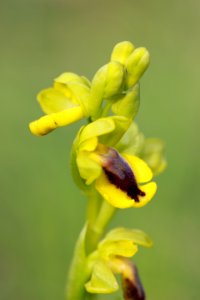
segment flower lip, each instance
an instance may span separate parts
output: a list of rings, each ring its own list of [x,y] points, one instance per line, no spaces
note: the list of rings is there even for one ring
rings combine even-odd
[[[114,149],[110,147],[109,147],[106,152],[104,148],[102,153],[99,153],[101,157],[101,161],[103,170],[111,184],[113,184],[118,188],[127,193],[128,196],[136,202],[139,202],[139,196],[145,196],[145,192],[141,190],[138,186],[135,176],[131,168],[124,158],[120,156],[118,152]],[[99,150],[102,151],[102,149]]]

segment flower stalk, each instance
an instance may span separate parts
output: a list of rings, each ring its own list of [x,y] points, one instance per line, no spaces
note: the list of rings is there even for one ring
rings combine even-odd
[[[117,210],[131,208],[141,208],[151,201],[157,191],[157,184],[153,180],[154,175],[162,172],[166,165],[163,142],[155,138],[145,138],[138,128],[134,120],[140,106],[139,82],[149,63],[149,53],[145,47],[136,48],[131,42],[125,41],[115,45],[110,57],[110,61],[97,71],[91,81],[84,77],[71,72],[63,73],[54,80],[53,86],[42,91],[38,95],[37,99],[45,115],[29,124],[30,132],[37,136],[43,136],[60,127],[69,125],[81,119],[87,119],[87,124],[82,126],[77,133],[72,146],[70,161],[72,176],[77,186],[87,198],[86,221],[75,246],[74,254],[71,264],[66,289],[66,300],[93,300],[97,294],[111,294],[122,288],[125,300],[145,300],[145,294],[140,281],[137,270],[131,259],[137,252],[140,246],[151,247],[152,243],[148,236],[143,232],[137,229],[130,229],[119,227],[112,230],[106,234],[107,227]],[[115,274],[120,274],[122,281],[121,287]]]
[[[94,223],[93,224],[89,224],[87,234],[87,247],[88,253],[90,253],[96,249],[97,245],[105,230],[107,226],[111,220],[116,210],[116,208],[112,206],[104,200],[103,200],[98,214],[96,219]]]

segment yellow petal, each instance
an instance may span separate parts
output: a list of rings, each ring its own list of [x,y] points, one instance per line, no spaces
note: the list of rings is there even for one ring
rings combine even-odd
[[[66,92],[62,91],[61,89],[59,90],[56,88],[50,88],[43,90],[37,95],[37,99],[44,113],[49,114],[56,113],[72,107],[77,106],[77,104],[72,102],[71,99],[72,98],[70,93],[72,93],[66,88],[65,87]],[[68,90],[68,95],[67,93]]]
[[[102,171],[101,166],[91,159],[88,152],[84,151],[80,151],[77,156],[77,158],[76,160],[80,175],[86,182],[87,185],[90,185],[95,179],[99,177]]]
[[[80,134],[80,139],[79,144],[80,144],[85,141],[92,138],[107,134],[107,133],[112,132],[115,128],[115,124],[112,118],[101,118],[89,124],[88,125],[84,127]]]
[[[100,255],[105,259],[109,259],[108,260],[113,256],[116,256],[131,257],[136,254],[136,253],[138,250],[138,246],[135,244],[134,244],[132,240],[118,240],[116,241],[109,241],[104,243],[100,245],[99,250]]]
[[[70,82],[78,82],[82,83],[83,81],[82,77],[74,73],[70,72],[65,72],[67,73],[63,73],[53,80],[56,82],[67,85]]]
[[[96,180],[96,188],[98,191],[103,197],[108,202],[115,207],[123,209],[125,208],[136,207],[141,207],[145,205],[151,200],[154,195],[156,191],[157,187],[156,183],[152,182],[149,183],[142,186],[140,186],[140,189],[145,192],[146,196],[139,196],[139,198],[140,202],[136,202],[132,199],[123,191],[118,188],[114,185],[110,183],[105,174],[102,173],[100,177]]]
[[[90,293],[101,294],[106,294],[115,292],[118,288],[118,284],[115,277],[113,273],[107,264],[102,260],[98,260],[94,265],[92,272],[92,275],[90,281],[85,284],[85,286],[86,290]]]
[[[83,118],[84,116],[83,112],[80,106],[77,106],[60,112],[51,114],[44,116],[37,120],[30,123],[29,126],[30,130],[34,135],[39,136],[45,135],[47,134],[56,128],[68,125]]]
[[[68,86],[58,82],[54,82],[54,85],[53,86],[54,90],[58,91],[64,95],[68,100],[69,101],[72,103],[70,104],[75,106],[77,102],[75,97],[72,92],[69,88]]]
[[[153,175],[151,170],[147,164],[141,159],[136,156],[129,155],[125,154],[121,155],[123,156],[130,166],[135,176],[138,183],[145,183],[151,180]]]
[[[93,138],[87,140],[82,143],[81,144],[79,148],[78,147],[79,151],[87,151],[91,152],[95,150],[98,144],[98,139],[97,137],[93,137]]]
[[[146,247],[151,247],[152,245],[152,241],[145,232],[142,231],[137,229],[131,229],[120,227],[112,229],[109,233],[108,231],[108,233],[102,241],[100,242],[98,247],[103,247],[104,243],[116,241],[120,240],[123,241],[132,241],[132,243],[138,244],[138,245]]]

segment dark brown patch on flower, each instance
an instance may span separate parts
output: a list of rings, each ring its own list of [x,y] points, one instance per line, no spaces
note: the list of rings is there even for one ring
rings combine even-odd
[[[122,285],[123,289],[124,297],[125,300],[144,300],[146,299],[144,290],[140,280],[139,275],[137,269],[134,265],[131,266],[132,270],[132,278],[128,278],[122,274]]]
[[[117,151],[112,148],[109,148],[108,152],[100,155],[104,158],[103,161],[103,168],[106,175],[110,182],[123,191],[125,191],[129,197],[133,199],[137,202],[139,202],[139,196],[145,196],[144,192],[140,190],[137,184],[135,176],[133,172],[127,162],[119,155]]]

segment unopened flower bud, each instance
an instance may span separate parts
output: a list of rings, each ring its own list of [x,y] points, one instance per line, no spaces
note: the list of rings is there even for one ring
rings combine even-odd
[[[149,58],[149,53],[146,48],[141,47],[134,50],[133,52],[128,58],[126,62],[127,75],[126,80],[126,88],[130,88],[138,82],[140,78],[143,74],[147,68],[149,64],[150,59]]]
[[[124,65],[127,59],[134,50],[135,49],[134,45],[130,42],[129,41],[125,41],[117,44],[116,45],[113,49],[111,56],[111,61],[115,61],[119,62],[123,65]]]
[[[116,146],[119,151],[123,153],[123,152],[132,155],[137,155],[142,151],[144,144],[144,139],[145,141],[144,135],[140,132],[138,127],[136,123],[132,123],[131,125],[123,136],[119,142]]]
[[[137,113],[138,111],[140,101],[139,100],[139,86],[138,84],[133,87],[133,88],[129,90],[119,98],[119,100],[117,101],[112,105],[112,109],[113,113],[120,116],[120,115],[133,119]]]
[[[90,102],[89,100],[90,106],[90,114],[93,116],[97,113],[101,104],[103,100],[104,99],[112,97],[121,92],[122,90],[123,85],[124,81],[124,67],[120,63],[113,61],[104,66],[98,70],[94,77],[92,81],[91,89]]]
[[[153,138],[149,138],[145,140],[145,141],[142,149],[140,155],[146,162],[150,167],[155,175],[156,175],[162,172],[165,168],[167,163],[166,162],[165,156],[164,151],[165,153],[165,147],[164,143],[161,139]]]

